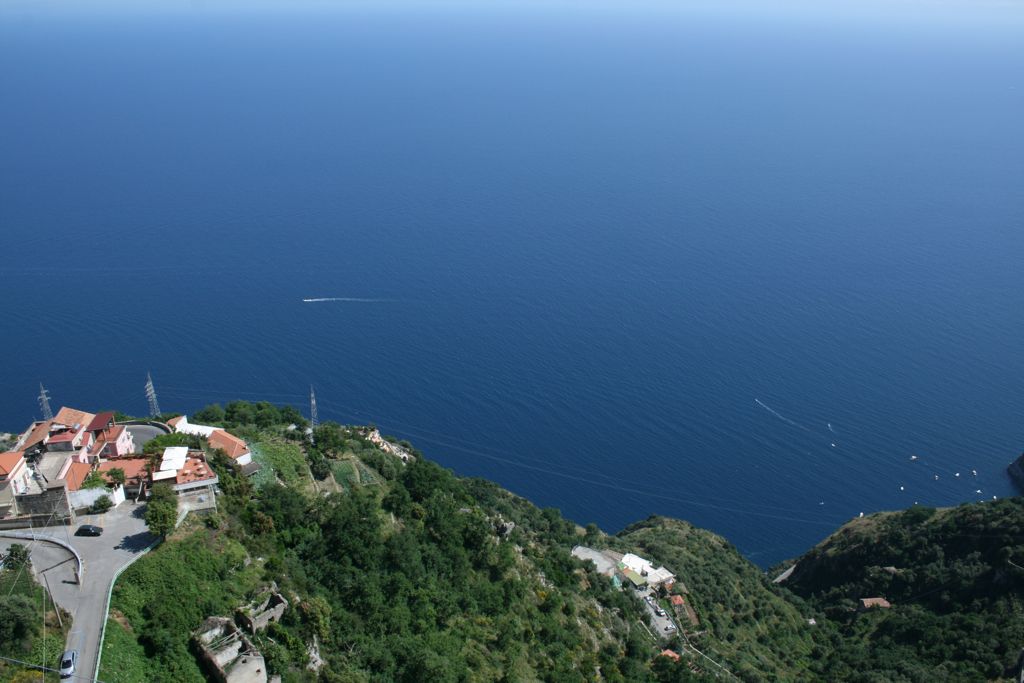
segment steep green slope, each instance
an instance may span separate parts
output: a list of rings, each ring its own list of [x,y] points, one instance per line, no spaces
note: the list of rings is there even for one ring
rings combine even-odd
[[[690,639],[692,645],[742,679],[751,681],[790,680],[808,677],[817,628],[807,622],[813,611],[784,591],[773,586],[759,569],[739,554],[737,550],[721,537],[678,520],[653,517],[628,527],[613,539],[617,546],[633,549],[642,556],[656,558],[674,572],[689,590],[689,600],[699,617],[703,635]],[[713,664],[701,663],[709,673],[717,670]]]
[[[785,586],[825,612],[837,627],[817,672],[827,680],[873,681],[975,681],[1008,676],[1024,640],[1024,500],[1015,498],[938,510],[916,507],[901,513],[883,513],[850,522],[797,561],[796,569]],[[857,612],[859,598],[884,597],[894,606]]]
[[[371,461],[380,475],[373,484],[317,494],[304,487],[288,487],[270,482],[257,489],[228,460],[213,454],[211,464],[219,472],[223,493],[220,512],[202,522],[195,520],[123,575],[113,598],[119,615],[111,645],[116,651],[105,651],[104,675],[122,682],[196,680],[201,677],[189,647],[189,635],[209,615],[227,616],[247,601],[246,594],[274,580],[294,605],[265,634],[254,636],[271,672],[283,674],[286,681],[654,681],[650,663],[655,651],[652,642],[643,640],[639,603],[569,554],[577,529],[554,510],[541,511],[522,499],[481,481],[465,480],[420,457],[408,465],[362,442],[352,451],[352,441],[360,439],[360,430],[323,425],[317,432],[317,455],[331,460],[336,454],[327,446],[335,441],[346,445],[345,458],[359,452],[359,467]],[[309,645],[315,642],[326,665],[316,673],[306,667],[310,664]],[[121,663],[117,671],[107,668],[106,657]],[[312,447],[298,438],[293,442],[308,452]],[[176,592],[184,601],[165,599]],[[259,435],[271,439],[274,430]]]

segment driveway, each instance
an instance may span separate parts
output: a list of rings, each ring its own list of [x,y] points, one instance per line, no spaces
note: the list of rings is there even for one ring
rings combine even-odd
[[[151,440],[168,432],[157,427],[150,425],[142,425],[134,424],[125,426],[132,437],[135,448],[134,453],[142,453],[144,445]]]
[[[672,612],[665,609],[665,616],[659,616],[657,610],[659,606],[654,592],[648,588],[638,592],[640,598],[644,600],[645,608],[650,615],[652,624],[654,629],[661,638],[666,640],[677,634],[678,627],[672,617]],[[646,599],[650,597],[650,602]]]
[[[81,587],[74,583],[75,561],[67,550],[42,541],[31,546],[31,560],[37,576],[42,583],[44,573],[54,601],[73,616],[73,624],[65,648],[79,651],[78,681],[92,681],[96,669],[100,635],[106,618],[107,596],[116,573],[140,555],[156,538],[147,531],[143,516],[145,505],[127,501],[103,515],[79,515],[78,524],[94,524],[105,528],[101,537],[81,537],[72,535],[77,527],[37,527],[34,531],[69,541],[83,559],[83,579]],[[5,545],[16,541],[28,546],[29,541],[2,539]]]

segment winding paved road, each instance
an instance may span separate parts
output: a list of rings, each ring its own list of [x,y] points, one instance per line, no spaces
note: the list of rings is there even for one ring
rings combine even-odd
[[[71,553],[56,545],[37,540],[31,547],[31,561],[37,577],[43,583],[43,574],[54,601],[73,616],[73,624],[67,640],[66,649],[76,649],[80,653],[77,674],[72,680],[93,681],[98,659],[99,640],[106,618],[107,598],[113,579],[118,571],[136,559],[156,538],[148,532],[143,517],[145,506],[128,501],[102,515],[79,515],[78,524],[94,524],[105,528],[101,537],[81,537],[72,535],[76,528],[59,526],[34,528],[36,532],[57,537],[70,543],[82,556],[84,571],[81,587],[74,582],[75,562]],[[0,538],[0,548],[16,542],[28,545],[28,541]],[[55,667],[57,662],[48,662],[47,666]]]

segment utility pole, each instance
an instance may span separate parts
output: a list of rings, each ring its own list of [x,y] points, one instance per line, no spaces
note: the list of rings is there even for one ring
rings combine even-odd
[[[38,400],[42,410],[44,420],[52,420],[54,416],[50,405],[48,392],[40,382],[40,393]]]
[[[147,381],[145,387],[145,391],[151,417],[158,417],[161,413],[157,400],[157,396],[150,373],[147,371]]]

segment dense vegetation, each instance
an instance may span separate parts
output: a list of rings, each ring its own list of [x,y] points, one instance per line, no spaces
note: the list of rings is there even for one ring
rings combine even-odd
[[[822,646],[818,674],[826,680],[872,681],[976,681],[1003,677],[1015,666],[1024,637],[1024,499],[1016,498],[940,510],[918,507],[899,513],[884,513],[852,521],[800,559],[787,587],[826,613],[835,628]],[[857,612],[858,599],[884,596],[893,608]]]
[[[41,680],[38,672],[29,667],[19,665],[15,660],[52,668],[58,660],[70,623],[70,615],[63,613],[64,629],[58,619],[53,604],[45,590],[33,577],[29,564],[30,547],[14,542],[2,559],[3,567],[0,571],[0,683],[15,683]]]
[[[653,681],[649,662],[655,650],[639,625],[640,605],[567,552],[578,533],[555,509],[542,511],[487,482],[461,479],[421,457],[407,465],[366,441],[366,430],[326,424],[314,433],[315,446],[281,425],[261,430],[250,424],[264,454],[272,444],[278,457],[265,459],[275,476],[256,486],[219,453],[210,454],[224,493],[218,514],[173,533],[167,543],[124,573],[115,591],[114,606],[123,618],[111,624],[111,670],[104,654],[104,681],[148,680],[159,681],[200,680],[188,638],[206,616],[232,614],[252,592],[274,580],[294,604],[282,621],[255,638],[271,669],[293,681],[468,681],[517,680],[592,681],[599,670],[606,681]],[[332,482],[331,465],[346,461],[361,474],[360,484],[314,489],[297,483],[309,481],[310,471],[296,472],[295,452],[328,464],[323,482]],[[307,670],[312,642],[326,663],[317,673]],[[185,586],[189,599],[169,601],[160,596],[181,595]],[[505,521],[516,522],[512,533],[500,533]]]
[[[112,681],[198,681],[202,679],[188,637],[207,615],[229,615],[270,582],[277,582],[291,603],[282,620],[254,638],[271,669],[289,681],[712,681],[976,681],[1008,676],[1024,637],[1024,505],[1019,498],[940,511],[920,508],[856,519],[802,558],[785,587],[777,586],[722,538],[677,520],[651,518],[608,537],[593,525],[581,530],[553,509],[542,510],[487,481],[460,478],[418,455],[409,465],[368,441],[369,429],[327,423],[308,435],[300,416],[268,404],[235,403],[198,412],[194,421],[223,425],[250,441],[263,470],[247,479],[222,452],[209,452],[223,492],[219,513],[189,522],[123,576],[113,596],[119,619],[112,623],[101,679]],[[639,600],[569,554],[573,545],[580,543],[644,555],[671,568],[700,622],[666,643],[684,656],[677,662],[655,655],[665,644],[651,636]],[[893,608],[857,611],[858,598],[886,597]],[[156,501],[163,525],[174,525],[163,501]],[[189,600],[162,600],[185,585]]]

